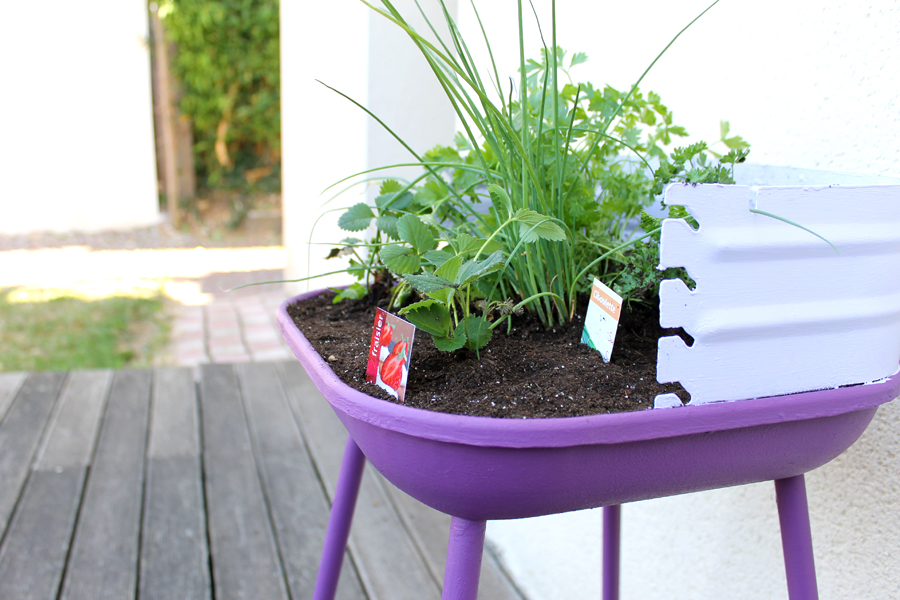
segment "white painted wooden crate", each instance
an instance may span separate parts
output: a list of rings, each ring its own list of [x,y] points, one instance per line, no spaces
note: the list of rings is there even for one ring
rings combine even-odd
[[[666,190],[666,204],[685,206],[701,225],[696,232],[682,219],[663,222],[660,252],[660,268],[684,267],[698,285],[692,292],[679,280],[664,280],[660,290],[662,327],[681,327],[695,339],[690,348],[677,336],[659,340],[658,381],[680,382],[692,397],[691,404],[779,395],[875,381],[896,373],[900,362],[900,185],[798,186],[741,186],[671,184]],[[751,207],[794,221],[829,239],[839,250],[840,255],[821,239],[792,225],[749,211]]]

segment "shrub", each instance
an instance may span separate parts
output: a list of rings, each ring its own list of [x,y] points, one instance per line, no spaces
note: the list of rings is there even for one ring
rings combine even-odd
[[[271,173],[277,175],[280,159],[279,40],[278,0],[164,0],[159,8],[170,38],[178,46],[173,68],[183,87],[181,109],[193,122],[195,145],[195,160],[200,181],[211,187],[228,187],[256,181],[260,176]]]

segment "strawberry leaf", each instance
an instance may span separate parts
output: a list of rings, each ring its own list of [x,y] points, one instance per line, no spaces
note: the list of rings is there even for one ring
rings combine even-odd
[[[433,340],[436,347],[439,351],[449,352],[457,350],[463,347],[468,342],[464,332],[462,329],[462,322],[456,329],[454,333],[454,337],[440,336],[433,336]]]
[[[397,226],[400,239],[408,243],[420,254],[437,249],[437,241],[431,229],[415,215],[407,214],[400,218]]]
[[[502,248],[502,245],[496,240],[492,240],[485,245],[486,240],[482,238],[477,238],[465,233],[461,233],[456,240],[457,254],[469,254],[481,251],[484,254],[489,254]],[[483,250],[481,249],[485,246]]]
[[[437,337],[445,337],[449,334],[451,323],[450,316],[448,308],[433,300],[427,300],[410,305],[403,312],[408,321],[415,325],[418,328]]]
[[[464,259],[460,256],[455,256],[444,263],[434,271],[434,275],[441,277],[450,281],[455,281],[462,265]]]
[[[454,283],[444,278],[427,273],[421,274],[407,274],[402,277],[419,292],[429,294],[445,288],[452,288],[456,287]]]
[[[345,211],[338,220],[338,226],[345,231],[361,231],[367,228],[375,216],[370,207],[364,203],[359,203],[352,206]]]
[[[423,256],[427,261],[436,267],[439,267],[449,260],[454,257],[451,253],[444,250],[434,250],[425,253]]]
[[[379,254],[386,267],[392,272],[398,275],[417,273],[420,269],[421,265],[421,260],[414,250],[410,248],[396,244],[383,246]]]
[[[498,250],[482,261],[468,261],[463,264],[456,276],[456,283],[460,286],[464,286],[476,279],[482,276],[498,269],[504,260],[504,253]]]
[[[484,317],[480,317],[473,315],[469,315],[460,323],[457,329],[461,326],[464,328],[466,339],[465,346],[471,350],[478,350],[486,345],[490,340],[492,335],[492,331],[489,324]]]
[[[399,240],[399,236],[397,226],[398,218],[390,215],[381,215],[376,220],[376,227],[387,234],[391,238],[395,240]]]

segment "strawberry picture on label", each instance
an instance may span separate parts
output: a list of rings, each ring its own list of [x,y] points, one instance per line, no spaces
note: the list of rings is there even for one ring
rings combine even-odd
[[[392,337],[393,332],[393,328],[390,324],[386,324],[382,329],[381,338],[381,343],[382,347],[386,347],[390,344]]]
[[[380,372],[381,380],[392,389],[399,390],[403,375],[403,369],[406,362],[406,356],[402,349],[400,352],[392,352],[382,364]],[[395,346],[395,350],[400,347],[401,342]]]
[[[366,374],[366,381],[377,385],[402,402],[404,398],[415,327],[410,323],[381,309],[377,309],[372,335]]]

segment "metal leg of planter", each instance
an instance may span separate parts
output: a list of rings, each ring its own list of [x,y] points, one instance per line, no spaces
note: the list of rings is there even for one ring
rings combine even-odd
[[[620,551],[621,505],[611,505],[603,508],[603,545],[602,600],[619,600]]]
[[[442,600],[477,600],[480,573],[483,551],[486,526],[486,521],[474,521],[452,516],[442,596]]]
[[[352,520],[366,459],[354,440],[348,435],[338,480],[330,514],[323,551],[312,600],[333,600],[335,596]]]
[[[776,499],[778,508],[788,591],[790,600],[818,600],[818,595],[804,476],[800,475],[775,481]]]

